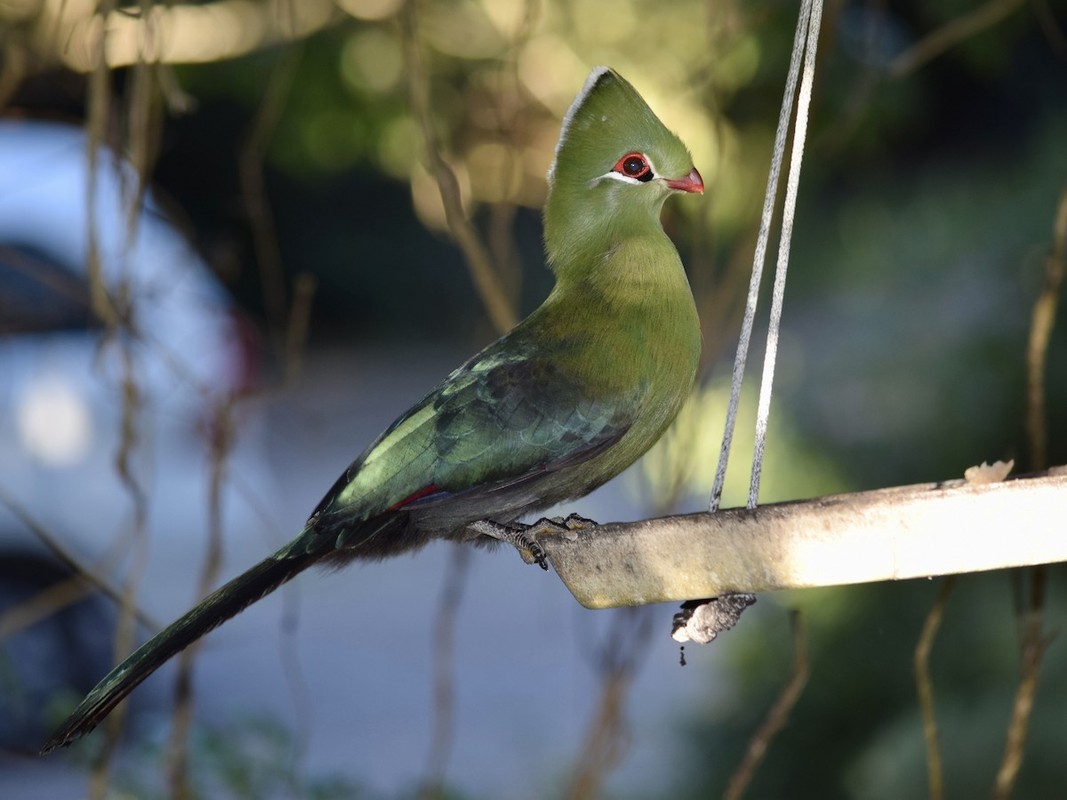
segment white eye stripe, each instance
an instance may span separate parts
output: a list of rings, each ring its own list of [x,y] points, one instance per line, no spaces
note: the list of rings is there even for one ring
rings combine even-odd
[[[644,183],[644,182],[632,177],[624,175],[613,170],[592,180],[589,185],[594,185],[606,179],[614,180],[629,184],[638,185]]]

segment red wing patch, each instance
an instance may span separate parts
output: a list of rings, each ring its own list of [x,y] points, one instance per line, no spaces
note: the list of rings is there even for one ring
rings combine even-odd
[[[387,511],[395,511],[420,499],[434,493],[438,490],[435,484],[430,484],[418,490],[402,500],[387,509]]]

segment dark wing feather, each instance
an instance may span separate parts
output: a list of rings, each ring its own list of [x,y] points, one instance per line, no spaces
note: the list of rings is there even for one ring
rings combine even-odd
[[[576,460],[584,460],[588,452],[618,440],[631,424],[633,403],[588,401],[581,386],[553,360],[537,358],[491,359],[476,364],[444,386],[435,401],[437,461],[434,466],[433,483],[439,488],[455,491],[483,485],[514,481],[529,473]]]
[[[335,530],[393,511],[421,510],[452,502],[470,503],[473,494],[494,493],[532,481],[571,465],[586,461],[619,440],[633,423],[634,397],[591,398],[558,361],[502,340],[470,360],[391,426],[343,475],[312,517],[319,529]]]

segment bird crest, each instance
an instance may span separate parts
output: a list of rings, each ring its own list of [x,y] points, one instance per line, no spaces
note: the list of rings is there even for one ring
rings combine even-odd
[[[548,173],[549,186],[553,188],[562,180],[588,184],[610,175],[637,180],[655,175],[679,177],[689,173],[693,161],[686,147],[676,135],[667,129],[631,84],[610,68],[602,66],[593,70],[564,117],[554,159]],[[622,168],[627,155],[642,156],[647,163],[648,171],[631,176]]]

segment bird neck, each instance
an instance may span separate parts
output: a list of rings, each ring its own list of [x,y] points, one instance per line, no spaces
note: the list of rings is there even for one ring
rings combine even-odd
[[[575,280],[583,281],[626,241],[642,239],[659,242],[673,253],[674,249],[661,228],[659,216],[666,195],[649,191],[644,202],[634,202],[632,198],[624,198],[610,186],[575,187],[556,182],[550,189],[543,212],[545,245],[548,263],[560,282]]]
[[[577,372],[590,371],[586,378],[605,391],[651,381],[687,393],[695,372],[700,346],[699,324],[691,291],[676,249],[659,224],[658,208],[621,206],[609,213],[602,209],[589,214],[587,202],[570,204],[551,197],[545,208],[546,248],[556,279],[555,289],[533,317],[560,341],[584,342],[581,356],[572,367]]]

